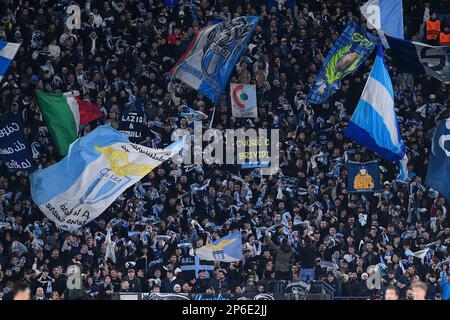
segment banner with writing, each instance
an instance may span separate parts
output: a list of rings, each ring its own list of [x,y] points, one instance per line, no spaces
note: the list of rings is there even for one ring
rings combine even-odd
[[[129,112],[122,115],[120,121],[119,128],[119,132],[127,136],[131,142],[136,143],[144,141],[143,134],[143,130],[145,119],[144,115],[139,113],[133,112]]]
[[[347,165],[348,173],[348,186],[350,192],[371,192],[378,191],[380,185],[379,170],[379,166],[378,161],[373,161],[365,163],[360,163],[348,161]]]
[[[20,115],[16,115],[0,124],[0,158],[4,161],[6,166],[9,171],[21,171],[19,170],[30,171],[36,168],[33,161],[31,153],[27,145],[22,122]]]

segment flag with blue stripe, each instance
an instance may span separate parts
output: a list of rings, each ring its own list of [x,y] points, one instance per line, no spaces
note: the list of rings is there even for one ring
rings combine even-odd
[[[1,82],[8,69],[18,50],[20,46],[20,43],[14,43],[2,41],[0,41],[0,82]]]
[[[376,29],[385,46],[387,45],[385,35],[390,35],[390,36],[402,39],[404,38],[403,7],[402,0],[370,0],[362,6],[361,9],[362,14],[366,17],[369,28]]]
[[[133,185],[163,162],[171,158],[181,150],[184,144],[184,140],[180,140],[163,149],[153,149],[130,143],[128,137],[109,126],[103,125],[86,135],[78,139],[70,145],[68,155],[59,162],[44,169],[36,171],[30,175],[31,196],[34,202],[47,217],[63,230],[72,231],[83,226],[97,217],[105,210],[128,188]]]
[[[360,100],[348,126],[345,131],[345,136],[379,154],[383,159],[393,161],[398,161],[404,158],[406,153],[406,148],[403,142],[400,134],[394,107],[394,96],[392,83],[383,59],[383,49],[380,41],[376,59],[371,72],[364,89]]]
[[[234,262],[242,260],[242,238],[240,232],[235,232],[217,240],[213,242],[208,243],[195,251],[196,256],[203,260],[211,261]]]
[[[450,201],[450,124],[450,118],[448,118],[439,122],[435,133],[433,139],[432,147],[429,159],[429,166],[426,180],[426,184],[431,187],[442,193],[447,200]]]
[[[199,31],[187,50],[170,72],[172,78],[178,79],[204,95],[214,102],[218,102],[222,93],[229,82],[230,77],[234,67],[245,49],[258,23],[259,17],[253,16],[238,17],[215,25],[210,25]]]
[[[181,105],[181,111],[182,109],[181,116],[185,118],[189,123],[195,121],[201,121],[208,118],[208,116],[202,112],[199,111],[191,108],[186,105]]]
[[[347,26],[335,43],[326,58],[317,76],[314,84],[308,96],[308,102],[315,104],[319,104],[328,100],[340,87],[342,79],[348,75],[353,74],[367,58],[372,52],[376,45],[377,37],[362,29],[356,21],[352,20]]]
[[[445,83],[450,84],[450,47],[438,46],[432,46],[422,43],[399,39],[392,37],[386,36],[388,42],[391,50],[392,63],[399,71],[419,75],[429,75]]]

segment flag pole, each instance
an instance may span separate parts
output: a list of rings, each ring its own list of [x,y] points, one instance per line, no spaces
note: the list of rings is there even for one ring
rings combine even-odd
[[[210,129],[212,129],[213,122],[215,114],[216,108],[216,106],[218,105],[214,104],[214,108],[212,114],[210,123],[209,128]]]

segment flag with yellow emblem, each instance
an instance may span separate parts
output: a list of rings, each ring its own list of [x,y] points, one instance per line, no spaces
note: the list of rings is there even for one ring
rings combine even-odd
[[[176,155],[183,148],[184,138],[163,149],[154,149],[136,144],[130,143],[128,137],[109,126],[104,125],[98,127],[86,136],[78,139],[70,145],[68,155],[59,162],[42,170],[30,174],[31,193],[33,201],[38,205],[41,211],[61,229],[71,231],[81,227],[96,218],[126,190],[162,163]]]
[[[195,255],[204,260],[211,261],[234,262],[242,260],[242,237],[240,232],[235,232],[217,240],[213,242],[207,243],[205,246],[201,247],[195,251]]]

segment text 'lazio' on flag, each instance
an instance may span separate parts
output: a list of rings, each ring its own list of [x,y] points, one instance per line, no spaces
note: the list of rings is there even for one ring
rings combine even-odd
[[[184,144],[184,137],[164,149],[154,149],[131,143],[127,137],[109,126],[104,125],[98,127],[87,135],[78,139],[70,145],[68,155],[59,162],[42,170],[36,171],[30,175],[31,194],[33,200],[44,214],[61,229],[71,231],[81,227],[96,218],[128,188],[137,182],[163,162],[170,159],[180,152]]]
[[[195,251],[195,255],[204,260],[211,261],[236,262],[242,260],[242,237],[240,232],[235,232],[217,240],[213,242],[207,244],[199,248]]]
[[[383,49],[380,41],[376,59],[371,72],[364,89],[361,98],[351,119],[345,131],[345,136],[362,145],[366,146],[371,150],[378,153],[381,158],[391,161],[399,161],[405,158],[406,152],[406,148],[400,134],[394,107],[394,96],[392,83],[384,62],[383,55]]]

